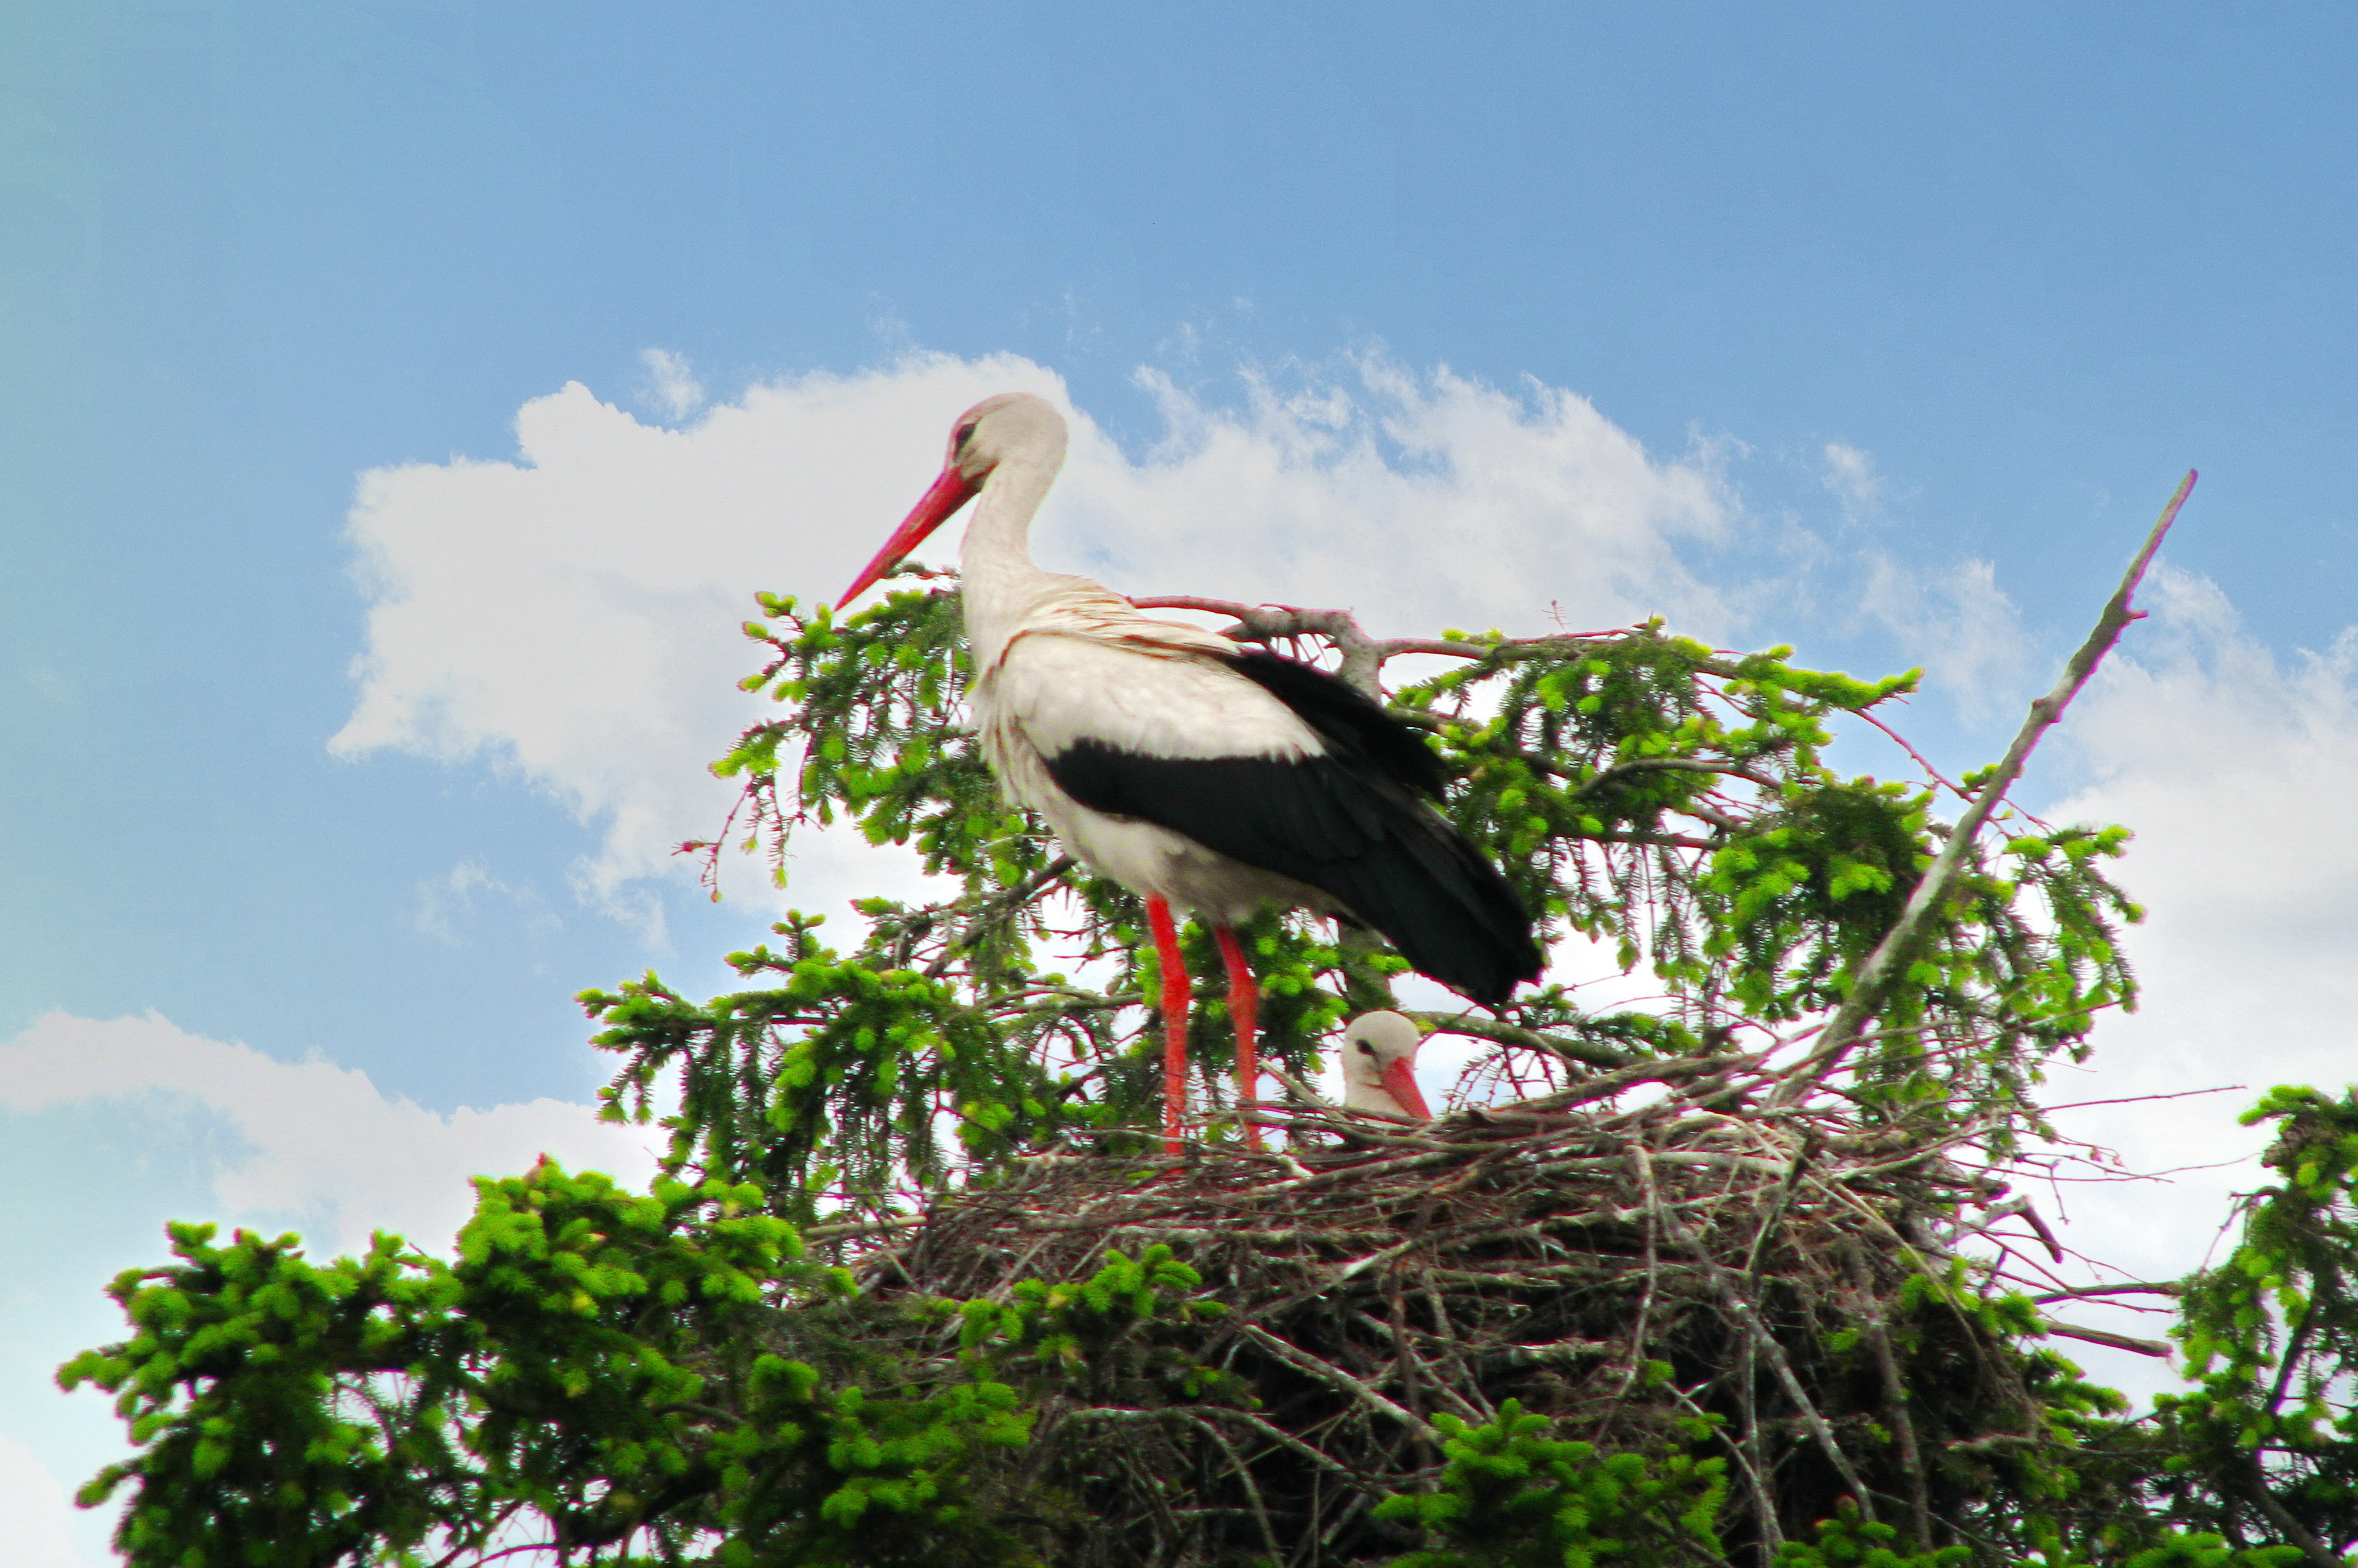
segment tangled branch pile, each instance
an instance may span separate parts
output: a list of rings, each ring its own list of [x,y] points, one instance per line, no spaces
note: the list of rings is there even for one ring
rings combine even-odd
[[[1417,1543],[1415,1510],[1373,1505],[1444,1485],[1445,1437],[1524,1412],[1553,1419],[1605,1449],[1675,1459],[1668,1474],[1715,1508],[1722,1552],[1807,1535],[1847,1498],[1923,1549],[1963,1532],[1995,1498],[2035,1493],[2069,1368],[2011,1343],[2039,1327],[2023,1304],[1993,1307],[1938,1237],[2003,1186],[1904,1132],[1861,1132],[1853,1115],[1824,1104],[1760,1115],[1774,1077],[1733,1057],[1613,1075],[1539,1100],[1393,1130],[1300,1107],[1270,1119],[1288,1125],[1297,1155],[1264,1157],[1207,1148],[1180,1164],[1061,1152],[1023,1160],[1007,1183],[937,1205],[919,1226],[847,1253],[871,1299],[1005,1301],[1044,1281],[1079,1294],[1109,1261],[1168,1257],[1186,1265],[1218,1312],[1129,1337],[1122,1356],[1098,1356],[1041,1405],[1040,1425],[1005,1479],[1015,1491],[1068,1499],[1046,1559],[1072,1564],[1384,1561]],[[1174,1398],[1170,1384],[1206,1369],[1242,1398]],[[1673,1091],[1625,1109],[1611,1102],[1642,1079],[1681,1081]],[[1717,1561],[1699,1533],[1667,1560]]]

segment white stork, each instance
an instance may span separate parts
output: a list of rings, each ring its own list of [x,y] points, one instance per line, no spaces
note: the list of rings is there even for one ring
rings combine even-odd
[[[1399,1012],[1380,1010],[1364,1013],[1350,1023],[1344,1036],[1345,1105],[1348,1108],[1401,1120],[1430,1120],[1431,1115],[1415,1078],[1414,1059],[1422,1039],[1414,1022]]]
[[[1166,1149],[1177,1152],[1184,1114],[1188,983],[1171,907],[1193,911],[1211,925],[1229,978],[1240,1108],[1248,1143],[1257,1149],[1257,987],[1233,928],[1266,903],[1303,906],[1373,927],[1417,969],[1492,1007],[1544,968],[1530,918],[1497,869],[1433,809],[1445,779],[1440,762],[1416,732],[1336,676],[1192,626],[1142,616],[1129,600],[1087,579],[1042,571],[1028,554],[1028,528],[1065,456],[1065,424],[1053,406],[1033,395],[989,397],[957,418],[942,473],[838,602],[846,607],[970,499],[979,497],[961,549],[964,610],[975,679],[968,696],[986,759],[1011,800],[1039,812],[1079,861],[1142,894],[1163,977]]]

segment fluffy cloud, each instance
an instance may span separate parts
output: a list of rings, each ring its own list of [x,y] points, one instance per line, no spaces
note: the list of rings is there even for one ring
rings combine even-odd
[[[92,1533],[73,1506],[69,1488],[49,1471],[32,1447],[0,1434],[0,1512],[9,1522],[9,1560],[20,1568],[92,1568],[101,1559],[95,1552],[85,1551],[81,1539]]]
[[[212,1185],[224,1219],[254,1227],[300,1227],[319,1252],[363,1246],[374,1229],[394,1230],[429,1249],[444,1245],[473,1209],[469,1176],[524,1171],[545,1152],[570,1168],[600,1169],[629,1184],[652,1175],[657,1131],[598,1122],[590,1107],[549,1099],[438,1115],[402,1098],[383,1097],[364,1074],[319,1060],[285,1063],[245,1046],[185,1033],[159,1016],[96,1022],[53,1011],[0,1047],[0,1109],[24,1114],[97,1101],[114,1102],[169,1134],[175,1114],[195,1107],[225,1118],[245,1147],[243,1159],[218,1166]]]
[[[732,688],[756,662],[738,629],[760,587],[822,596],[840,589],[929,475],[948,414],[1011,384],[1056,394],[1055,380],[1026,362],[930,360],[894,373],[755,389],[682,431],[644,424],[576,384],[526,405],[518,416],[519,461],[413,465],[364,474],[350,523],[371,611],[355,711],[330,744],[345,756],[392,749],[448,761],[482,757],[524,777],[601,829],[602,848],[578,869],[583,892],[610,910],[654,926],[660,905],[633,894],[632,881],[672,868],[671,846],[715,828],[734,793],[703,770],[763,708]]]
[[[2093,770],[2093,782],[2056,809],[2064,816],[2127,822],[2138,835],[2123,873],[2151,915],[2130,937],[2146,994],[2140,1012],[2107,1029],[2107,1070],[2146,1091],[2173,1091],[2212,1083],[2312,1082],[2335,1088],[2353,1076],[2351,1021],[2358,980],[2348,956],[2358,944],[2358,818],[2323,806],[2358,769],[2358,631],[2345,632],[2329,650],[2281,659],[2246,634],[2222,594],[2209,582],[2164,568],[2146,595],[2155,612],[2129,656],[2115,658],[2071,721],[2071,740]],[[2118,1119],[2120,1133],[2184,1163],[2190,1150],[2226,1151],[2217,1137],[2189,1145],[2191,1125],[2218,1120],[2215,1109],[2190,1102],[2180,1111],[2146,1108]]]
[[[702,768],[764,709],[732,689],[754,661],[737,629],[759,588],[823,598],[840,590],[931,477],[955,412],[997,390],[1031,389],[1070,407],[1057,376],[1023,359],[913,356],[885,371],[759,385],[680,430],[645,424],[574,384],[519,413],[517,461],[401,466],[363,475],[350,524],[370,613],[354,713],[331,744],[348,757],[390,749],[449,761],[481,757],[520,774],[601,831],[601,847],[578,869],[585,895],[654,929],[661,915],[641,880],[673,869],[672,845],[711,834],[731,795]],[[1258,381],[1241,411],[1215,410],[1156,375],[1142,378],[1167,424],[1163,439],[1135,459],[1076,411],[1070,463],[1034,535],[1044,565],[1099,574],[1128,590],[1354,606],[1377,628],[1606,626],[1664,611],[1707,637],[1732,624],[1729,604],[1681,564],[1677,545],[1722,533],[1729,508],[1708,457],[1660,463],[1577,395],[1533,384],[1514,395],[1443,373],[1419,378],[1369,360],[1287,393]],[[851,844],[814,840],[796,867],[796,902],[819,908],[857,883],[871,892],[911,885],[908,865]],[[685,364],[650,360],[660,386],[687,386]],[[954,557],[955,528],[928,551]]]
[[[641,402],[674,422],[687,418],[704,401],[704,391],[683,356],[659,348],[644,349],[640,358],[648,376],[640,392]]]
[[[1678,546],[1725,534],[1733,509],[1709,453],[1660,463],[1582,397],[1533,382],[1516,395],[1442,372],[1418,378],[1379,361],[1359,363],[1355,385],[1316,382],[1288,394],[1256,380],[1242,412],[1213,410],[1155,373],[1141,374],[1166,421],[1166,438],[1135,465],[1090,433],[1037,533],[1043,553],[1074,557],[1127,588],[1353,608],[1379,632],[1426,632],[1442,623],[1540,633],[1560,621],[1583,629],[1624,623],[1660,611],[1704,637],[1730,631],[1736,612],[1682,561]]]
[[[439,876],[420,881],[416,889],[413,924],[417,930],[451,947],[463,945],[454,922],[475,912],[478,893],[502,901],[516,912],[525,927],[544,937],[562,929],[562,921],[532,889],[514,886],[492,875],[480,859],[467,859]]]
[[[2028,658],[2034,643],[2009,596],[1999,587],[1992,562],[1970,558],[1942,568],[1913,568],[1880,551],[1867,551],[1856,559],[1866,579],[1858,602],[1862,619],[1890,635],[1907,663],[1923,668],[1926,686],[1947,696],[1967,720],[1978,723],[2012,708],[2030,670]]]
[[[1840,442],[1830,442],[1823,448],[1823,470],[1820,482],[1839,499],[1846,514],[1855,516],[1872,512],[1880,501],[1884,482],[1869,453]]]

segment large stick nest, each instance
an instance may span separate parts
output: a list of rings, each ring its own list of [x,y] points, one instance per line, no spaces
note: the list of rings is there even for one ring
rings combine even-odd
[[[1007,1184],[941,1200],[913,1230],[849,1251],[868,1299],[1009,1299],[1019,1281],[1086,1281],[1116,1250],[1134,1260],[1159,1242],[1194,1268],[1223,1314],[1181,1326],[1157,1321],[1054,1388],[1033,1443],[1011,1460],[1007,1496],[1064,1500],[1033,1519],[1047,1559],[1079,1565],[1380,1561],[1416,1544],[1369,1510],[1385,1495],[1432,1487],[1444,1463],[1433,1416],[1489,1422],[1509,1399],[1608,1451],[1689,1448],[1726,1461],[1723,1539],[1738,1562],[1807,1529],[1849,1495],[1918,1541],[1956,1539],[1996,1479],[2044,1437],[2029,1387],[2039,1365],[2008,1342],[1971,1290],[1902,1285],[1950,1273],[1951,1255],[1932,1238],[2001,1189],[1918,1137],[1861,1130],[1855,1108],[1728,1112],[1724,1078],[1629,1109],[1605,1108],[1599,1087],[1405,1129],[1295,1109],[1283,1156],[1204,1146],[1175,1162],[1066,1152],[1031,1158]],[[1721,1419],[1711,1437],[1681,1438],[1704,1414]]]

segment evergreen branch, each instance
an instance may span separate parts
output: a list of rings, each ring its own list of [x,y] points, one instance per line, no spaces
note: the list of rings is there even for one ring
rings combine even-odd
[[[1969,802],[1974,798],[1974,795],[1948,778],[1909,741],[1898,731],[1873,716],[1864,715],[1870,723],[1906,752],[1933,782],[1947,789],[1959,799]]]
[[[987,899],[924,972],[928,979],[938,979],[957,957],[975,945],[990,927],[1020,910],[1040,892],[1076,867],[1071,856],[1060,856],[1016,886]]]
[[[1605,768],[1567,793],[1573,799],[1617,781],[1622,775],[1650,772],[1682,772],[1716,774],[1739,778],[1766,788],[1772,784],[1744,765],[1704,761],[1699,758],[1633,758]],[[1549,761],[1539,762],[1540,770],[1568,777],[1571,771]]]

